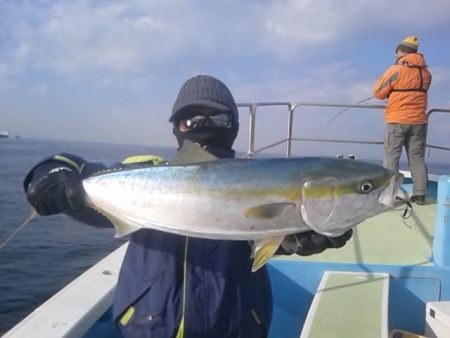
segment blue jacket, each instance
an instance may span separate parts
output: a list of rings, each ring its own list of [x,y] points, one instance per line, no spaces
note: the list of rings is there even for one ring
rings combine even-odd
[[[272,313],[272,295],[267,271],[264,267],[252,273],[251,243],[244,241],[225,241],[190,238],[148,229],[143,229],[131,234],[128,248],[120,272],[113,309],[114,319],[125,337],[180,338],[219,337],[248,338],[267,337]],[[87,177],[106,166],[98,163],[88,163],[78,157],[68,154],[60,154],[46,161],[62,161],[71,164],[76,163],[83,178]],[[111,226],[108,220],[88,207],[68,215],[85,223],[96,226]]]
[[[128,250],[121,269],[114,308],[114,314],[123,332],[131,337],[175,337],[184,316],[184,334],[179,337],[266,337],[271,316],[272,302],[270,285],[266,269],[262,268],[256,272],[251,272],[252,261],[250,257],[251,249],[249,243],[244,241],[222,241],[191,238],[145,229],[132,234]],[[120,317],[125,315],[130,306],[134,309],[132,317],[122,326]],[[143,330],[146,334],[140,335]]]

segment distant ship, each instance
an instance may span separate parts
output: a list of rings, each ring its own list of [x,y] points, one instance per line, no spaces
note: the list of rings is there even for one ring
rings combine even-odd
[[[6,131],[0,131],[0,138],[9,138],[9,133]]]

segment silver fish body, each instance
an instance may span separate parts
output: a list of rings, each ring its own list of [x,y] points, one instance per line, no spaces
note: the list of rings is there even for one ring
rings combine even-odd
[[[321,157],[306,157],[302,158],[240,159],[217,160],[193,164],[152,166],[127,170],[106,171],[85,179],[83,183],[89,205],[108,217],[116,227],[118,237],[143,228],[149,228],[172,233],[203,238],[235,240],[261,240],[311,230],[330,236],[337,236],[364,220],[392,207],[403,176],[371,163],[353,160]]]

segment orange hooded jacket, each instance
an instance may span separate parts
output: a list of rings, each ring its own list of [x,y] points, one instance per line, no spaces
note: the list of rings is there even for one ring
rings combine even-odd
[[[428,70],[423,55],[419,53],[410,53],[398,59],[395,65],[389,67],[383,75],[377,81],[373,89],[374,96],[379,99],[384,99],[388,98],[385,113],[385,122],[390,123],[413,124],[422,124],[427,123],[427,117],[426,113],[427,105],[427,92],[430,86],[432,76]]]

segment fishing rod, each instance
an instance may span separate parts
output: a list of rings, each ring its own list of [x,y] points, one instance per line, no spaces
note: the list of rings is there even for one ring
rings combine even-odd
[[[335,119],[345,112],[354,107],[348,107],[340,111],[331,119],[330,119],[326,125],[327,126],[332,123]],[[375,97],[373,96],[366,98],[355,103],[353,104],[356,105],[362,103],[366,101],[368,101],[373,98]]]

